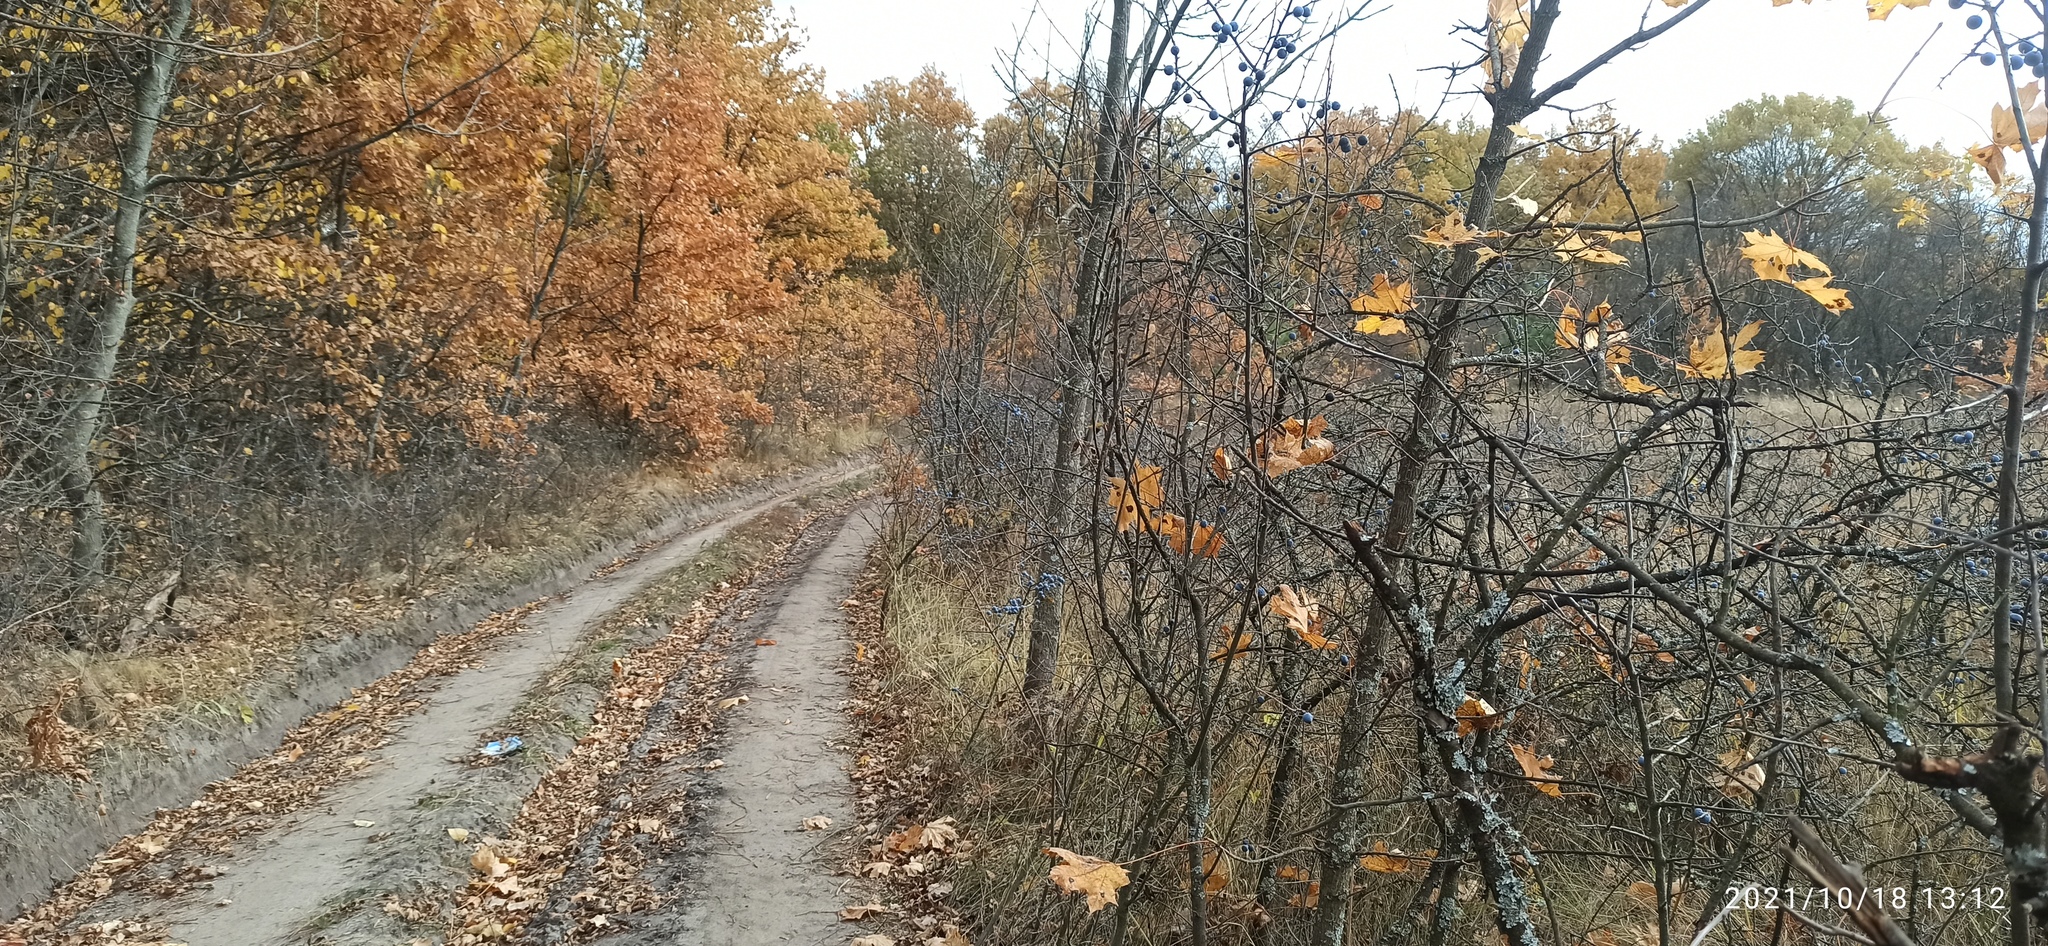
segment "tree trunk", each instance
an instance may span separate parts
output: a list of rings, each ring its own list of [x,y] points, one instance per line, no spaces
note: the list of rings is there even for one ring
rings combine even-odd
[[[1090,408],[1091,351],[1101,306],[1105,304],[1111,243],[1122,204],[1121,174],[1122,106],[1130,69],[1126,53],[1129,42],[1132,0],[1115,0],[1089,191],[1088,230],[1084,240],[1074,296],[1074,315],[1066,327],[1066,352],[1056,355],[1056,376],[1062,397],[1047,511],[1047,537],[1037,557],[1036,576],[1037,600],[1032,609],[1023,693],[1027,706],[1043,707],[1050,692],[1057,661],[1063,613],[1063,582],[1049,581],[1046,576],[1065,575],[1061,544],[1076,525],[1081,482],[1075,465]]]
[[[118,203],[105,262],[106,295],[97,312],[91,313],[70,333],[76,361],[52,458],[53,468],[65,502],[73,514],[74,534],[69,557],[76,577],[90,582],[103,571],[108,539],[103,500],[95,482],[91,451],[107,411],[106,400],[128,324],[136,302],[134,282],[135,262],[148,191],[148,175],[155,137],[168,102],[183,39],[192,15],[192,0],[169,0],[161,40],[150,44],[149,60],[138,84],[131,133],[122,153]]]

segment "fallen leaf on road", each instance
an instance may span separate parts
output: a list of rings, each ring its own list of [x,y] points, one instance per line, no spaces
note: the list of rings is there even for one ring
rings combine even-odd
[[[889,909],[878,903],[871,903],[846,907],[839,911],[839,918],[844,921],[858,921],[874,915],[888,913]]]
[[[353,821],[353,826],[360,828],[366,828],[374,826],[376,822],[368,820],[357,819]]]
[[[777,642],[775,640],[767,638],[757,638],[754,642],[755,646],[759,647],[770,646],[776,646]]]
[[[735,696],[718,701],[715,707],[719,710],[727,710],[743,704],[749,701],[749,698],[745,696]]]
[[[892,937],[880,934],[873,934],[865,936],[857,937],[852,940],[851,946],[895,946],[896,942]]]
[[[490,845],[480,845],[472,855],[470,862],[473,868],[491,878],[501,877],[510,872],[510,865],[501,859]]]
[[[802,819],[802,827],[806,830],[822,830],[830,827],[834,821],[830,818],[825,816],[813,816]]]
[[[469,835],[468,829],[458,828],[449,828],[446,833],[451,839],[459,843],[466,842]]]

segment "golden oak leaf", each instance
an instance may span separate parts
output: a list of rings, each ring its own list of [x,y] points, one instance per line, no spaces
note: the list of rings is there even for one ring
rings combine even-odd
[[[1829,312],[1837,313],[1852,309],[1853,305],[1845,290],[1828,286],[1833,276],[1820,276],[1794,282],[1795,287],[1808,295]]]
[[[1743,234],[1746,244],[1741,250],[1743,257],[1750,260],[1757,275],[1761,279],[1790,283],[1794,281],[1789,272],[1792,267],[1798,266],[1817,271],[1824,275],[1832,275],[1832,269],[1816,256],[1791,245],[1774,231],[1768,234],[1757,231],[1748,231]]]
[[[1893,10],[1900,7],[1911,8],[1921,8],[1927,6],[1932,0],[1867,0],[1868,18],[1872,20],[1886,20]]]
[[[1550,770],[1554,765],[1554,759],[1549,756],[1538,757],[1533,749],[1509,742],[1510,750],[1525,778],[1540,792],[1551,797],[1562,798],[1562,790],[1550,774]]]
[[[1710,379],[1722,379],[1730,376],[1730,360],[1729,349],[1733,348],[1733,375],[1738,376],[1754,372],[1760,367],[1764,357],[1764,352],[1748,347],[1763,326],[1761,321],[1748,323],[1734,335],[1731,344],[1724,344],[1724,336],[1714,335],[1695,340],[1691,344],[1688,364],[1679,364],[1679,370],[1690,377]]]
[[[1099,858],[1080,854],[1061,848],[1046,848],[1046,853],[1061,860],[1049,873],[1049,880],[1063,892],[1085,894],[1090,914],[1096,912],[1106,906],[1117,902],[1118,891],[1129,883],[1129,875],[1120,864]]]
[[[1412,311],[1415,307],[1412,297],[1412,283],[1406,282],[1396,285],[1391,283],[1386,274],[1375,274],[1370,292],[1355,298],[1351,301],[1351,312],[1377,315],[1398,315]]]

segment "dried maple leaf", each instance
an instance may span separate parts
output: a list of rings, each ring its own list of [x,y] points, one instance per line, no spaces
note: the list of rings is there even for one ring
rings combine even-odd
[[[1730,350],[1733,350],[1733,375],[1739,376],[1756,371],[1762,364],[1764,352],[1748,347],[1762,327],[1763,322],[1750,322],[1724,343],[1725,336],[1714,335],[1695,340],[1690,345],[1689,364],[1679,364],[1678,369],[1689,377],[1709,379],[1722,379],[1730,376]]]
[[[1227,483],[1231,478],[1233,470],[1233,463],[1229,455],[1224,448],[1219,447],[1213,452],[1210,468],[1212,473],[1219,481]]]
[[[481,845],[473,852],[470,862],[473,869],[491,879],[497,879],[505,876],[511,871],[511,865],[500,857],[497,851],[491,845]]]
[[[2017,89],[2018,112],[2008,105],[1993,106],[1991,125],[1993,145],[2014,151],[2021,151],[2034,141],[2038,141],[2048,129],[2048,105],[2040,101],[2041,84],[2037,81]],[[2024,117],[2026,132],[2023,138],[2020,126],[2020,116]]]
[[[1384,841],[1375,841],[1365,854],[1360,857],[1359,866],[1368,872],[1388,874],[1405,873],[1426,868],[1434,855],[1433,851],[1415,855],[1405,854],[1398,849],[1390,849]]]
[[[1253,641],[1249,628],[1233,632],[1229,625],[1220,628],[1224,643],[1210,655],[1212,660],[1225,660],[1232,659],[1249,651]]]
[[[1486,700],[1468,694],[1456,710],[1457,728],[1457,736],[1467,736],[1474,732],[1495,729],[1504,723],[1504,715],[1495,710]]]
[[[1722,770],[1719,787],[1723,794],[1732,798],[1749,798],[1762,791],[1765,779],[1765,770],[1759,761],[1745,749],[1737,748],[1722,754],[1718,757]]]
[[[1085,894],[1090,914],[1106,906],[1117,902],[1118,891],[1129,883],[1129,875],[1120,864],[1099,858],[1080,854],[1061,848],[1047,848],[1044,852],[1062,861],[1050,870],[1049,879],[1058,889],[1068,893],[1080,893]]]
[[[842,921],[854,922],[862,920],[871,916],[893,912],[876,901],[871,903],[846,907],[841,909],[838,914]]]
[[[1589,242],[1580,234],[1574,233],[1565,238],[1552,249],[1560,261],[1569,262],[1575,261],[1611,265],[1626,265],[1629,259],[1610,249],[1605,245]]]
[[[1127,531],[1134,527],[1150,528],[1153,513],[1163,500],[1163,492],[1160,467],[1139,465],[1134,471],[1135,475],[1129,482],[1121,476],[1110,479],[1109,505],[1115,510],[1118,531]]]
[[[1468,226],[1461,211],[1449,211],[1437,226],[1415,238],[1427,244],[1449,248],[1476,241],[1481,238],[1504,235],[1497,231],[1481,231]]]
[[[1375,315],[1398,315],[1412,311],[1415,307],[1412,296],[1412,282],[1393,284],[1384,273],[1374,274],[1371,291],[1353,299],[1350,304],[1351,312]]]
[[[1823,275],[1832,275],[1832,269],[1816,256],[1791,245],[1774,231],[1768,234],[1753,230],[1744,232],[1745,245],[1741,250],[1742,256],[1750,261],[1758,277],[1767,280],[1792,283],[1791,268],[1797,266],[1816,271]]]
[[[1828,286],[1833,276],[1820,276],[1794,282],[1795,287],[1808,295],[1828,311],[1836,313],[1852,309],[1853,305],[1845,290]]]
[[[1555,782],[1549,773],[1554,764],[1554,759],[1549,756],[1538,757],[1533,749],[1509,742],[1509,747],[1524,776],[1539,792],[1554,798],[1562,798],[1561,789]]]
[[[1293,632],[1307,645],[1316,650],[1333,650],[1337,648],[1337,643],[1326,638],[1320,633],[1323,623],[1319,605],[1313,598],[1300,595],[1291,585],[1282,584],[1268,601],[1269,612],[1282,618]]]
[[[1971,148],[1968,152],[1968,156],[1978,167],[1984,171],[1995,189],[2002,186],[2007,169],[2007,161],[2005,149],[1996,143]]]
[[[1254,443],[1252,454],[1268,477],[1277,477],[1301,468],[1322,463],[1335,457],[1334,443],[1320,436],[1328,424],[1325,418],[1319,415],[1305,422],[1295,418],[1289,418],[1276,429],[1265,432]]]

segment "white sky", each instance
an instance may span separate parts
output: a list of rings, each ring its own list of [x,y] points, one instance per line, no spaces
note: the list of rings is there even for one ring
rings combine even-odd
[[[1961,61],[1975,39],[1959,12],[1936,0],[1924,9],[1897,9],[1886,22],[1868,21],[1862,0],[1816,0],[1773,8],[1770,0],[1712,0],[1710,6],[1642,50],[1626,54],[1562,100],[1573,107],[1611,101],[1623,121],[1672,143],[1712,115],[1737,102],[1764,94],[1807,93],[1850,98],[1867,111],[1898,81],[1885,110],[1900,134],[1914,144],[1946,143],[1952,151],[1987,140],[1986,124],[1992,105],[2003,99],[2001,70]],[[996,67],[1023,40],[1026,74],[1042,71],[1047,54],[1062,67],[1071,62],[1088,17],[1103,7],[1092,0],[775,0],[807,39],[800,58],[823,70],[830,90],[850,90],[880,77],[911,75],[930,64],[946,75],[982,117],[1000,109],[1007,97]],[[1346,29],[1328,55],[1318,52],[1313,77],[1317,84],[1328,65],[1334,98],[1345,104],[1391,105],[1394,101],[1435,102],[1444,90],[1444,77],[1419,70],[1470,55],[1453,26],[1483,19],[1484,0],[1371,0],[1372,19]],[[1672,14],[1660,0],[1567,0],[1542,77],[1556,78],[1630,32],[1645,14],[1655,23]],[[1320,27],[1339,10],[1339,0],[1316,0],[1314,25]],[[1214,50],[1215,43],[1195,38],[1181,40],[1184,57]],[[1209,28],[1208,0],[1196,0],[1193,30]],[[1246,14],[1237,14],[1252,43],[1264,36]],[[1562,123],[1554,115],[1527,123],[1540,129]],[[1226,81],[1204,87],[1229,88],[1237,75],[1225,70]],[[1248,0],[1251,7],[1267,9],[1265,0]],[[1907,67],[1924,41],[1927,49]]]

